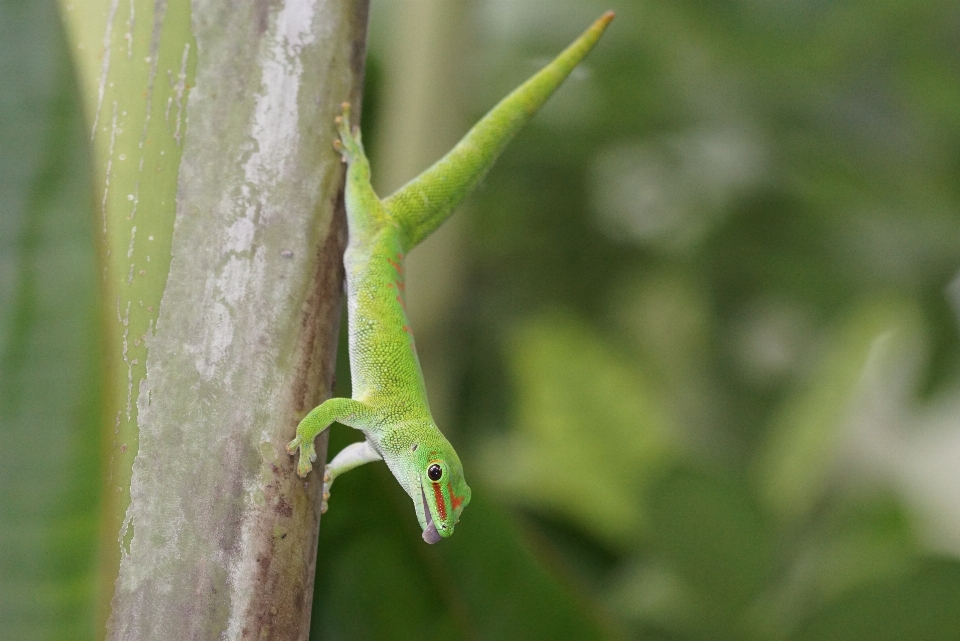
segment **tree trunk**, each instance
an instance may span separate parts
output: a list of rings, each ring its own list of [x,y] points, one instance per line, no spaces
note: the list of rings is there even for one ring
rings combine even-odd
[[[305,480],[296,478],[293,459],[283,451],[300,417],[330,394],[339,321],[345,229],[342,196],[343,166],[333,148],[334,118],[344,100],[359,104],[363,72],[367,10],[366,0],[237,0],[97,0],[75,7],[72,0],[60,0],[79,74],[92,137],[101,261],[107,373],[107,495],[103,530],[102,613],[111,639],[307,639],[322,485],[316,472]],[[325,456],[325,440],[318,439],[318,457]]]

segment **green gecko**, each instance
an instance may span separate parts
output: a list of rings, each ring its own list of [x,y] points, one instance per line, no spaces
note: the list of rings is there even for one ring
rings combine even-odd
[[[349,239],[344,258],[348,304],[349,353],[353,391],[352,398],[331,398],[314,409],[298,424],[296,438],[286,446],[291,456],[299,449],[298,475],[307,476],[316,458],[313,439],[335,421],[362,431],[366,440],[345,447],[326,465],[321,512],[326,511],[331,484],[341,473],[381,458],[413,501],[424,541],[431,544],[451,535],[471,496],[459,457],[432,418],[404,302],[404,256],[445,221],[485,175],[499,154],[596,43],[615,14],[608,11],[556,58],[496,105],[440,160],[386,199],[379,200],[370,183],[370,169],[357,127],[351,127],[349,104],[342,104],[342,116],[335,118],[340,138],[333,144],[348,165],[345,192]]]

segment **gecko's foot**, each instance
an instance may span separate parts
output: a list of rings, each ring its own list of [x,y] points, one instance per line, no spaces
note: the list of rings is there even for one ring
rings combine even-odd
[[[321,509],[321,513],[325,513],[328,508],[328,504],[330,497],[330,491],[333,480],[329,472],[325,470],[323,480],[322,498]]]
[[[286,445],[286,449],[289,455],[295,455],[299,448],[300,454],[297,468],[297,472],[300,477],[305,477],[312,469],[312,464],[316,459],[317,455],[312,440],[307,441],[298,434],[296,438]]]
[[[349,103],[345,102],[341,105],[342,113],[335,118],[340,139],[334,143],[334,147],[343,157],[345,161],[349,163],[364,156],[364,152],[361,140],[361,134],[359,128],[355,127],[351,127],[350,118],[351,109]]]

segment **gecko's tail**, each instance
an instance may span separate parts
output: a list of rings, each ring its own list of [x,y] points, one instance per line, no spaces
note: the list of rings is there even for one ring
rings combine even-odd
[[[614,16],[613,11],[607,11],[551,62],[494,106],[464,137],[452,150],[417,177],[384,200],[385,207],[406,232],[406,247],[408,251],[435,230],[454,210],[483,178],[498,156],[513,137],[531,118],[595,45]]]

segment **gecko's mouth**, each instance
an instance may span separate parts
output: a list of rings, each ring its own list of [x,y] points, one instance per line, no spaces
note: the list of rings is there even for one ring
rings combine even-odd
[[[421,489],[422,503],[425,517],[428,525],[423,529],[422,537],[425,542],[429,544],[433,544],[441,540],[441,536],[438,532],[428,505],[426,496],[421,482]]]

